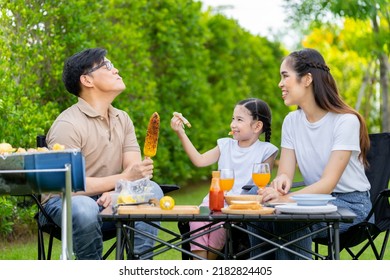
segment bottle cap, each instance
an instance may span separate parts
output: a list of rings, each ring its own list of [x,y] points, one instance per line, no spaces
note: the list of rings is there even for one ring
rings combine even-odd
[[[215,178],[220,178],[220,171],[212,171],[212,177]]]

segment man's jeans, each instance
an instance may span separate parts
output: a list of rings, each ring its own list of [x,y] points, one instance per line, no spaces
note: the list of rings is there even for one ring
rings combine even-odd
[[[115,228],[115,224],[108,222],[102,222],[98,215],[101,209],[94,199],[87,196],[77,195],[72,197],[72,212],[73,234],[73,248],[77,259],[102,259],[103,243],[102,227],[105,231],[110,228]],[[59,197],[53,197],[44,206],[45,210],[57,225],[61,226],[62,199]],[[134,250],[135,254],[150,248],[154,247],[154,241],[135,232],[134,243]],[[135,227],[140,230],[151,234],[152,235],[157,236],[157,229],[143,222],[136,222]],[[158,187],[159,191],[155,195],[159,200],[163,195],[160,187]],[[44,216],[40,215],[40,221],[43,225],[46,221]]]

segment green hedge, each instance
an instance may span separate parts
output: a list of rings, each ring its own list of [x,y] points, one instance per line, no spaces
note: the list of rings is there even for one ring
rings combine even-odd
[[[138,1],[78,1],[32,1],[28,4],[21,0],[1,1],[1,40],[0,83],[3,93],[0,99],[0,115],[3,120],[0,125],[0,139],[15,146],[34,147],[36,135],[46,133],[52,122],[61,111],[77,100],[64,90],[61,80],[63,61],[70,55],[88,47],[103,47],[108,49],[108,56],[119,70],[127,86],[126,90],[115,100],[114,105],[128,112],[135,123],[140,144],[143,144],[149,117],[155,110],[161,115],[161,128],[157,155],[155,159],[155,179],[160,182],[184,184],[188,181],[207,178],[212,167],[196,169],[187,158],[176,136],[170,128],[170,119],[174,111],[182,112],[194,126],[187,131],[195,146],[202,152],[216,146],[216,140],[227,135],[234,105],[241,99],[254,96],[266,100],[273,110],[273,143],[279,145],[281,121],[288,109],[282,104],[277,84],[279,77],[279,64],[283,54],[282,46],[246,32],[233,20],[221,15],[202,11],[200,2],[184,0]]]

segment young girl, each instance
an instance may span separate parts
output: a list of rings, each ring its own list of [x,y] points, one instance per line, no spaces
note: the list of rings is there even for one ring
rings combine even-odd
[[[183,127],[183,121],[179,116],[174,116],[171,120],[171,127],[177,134],[182,144],[185,151],[194,165],[198,167],[203,167],[211,165],[218,161],[218,169],[230,168],[234,170],[235,174],[235,181],[232,189],[228,195],[241,194],[243,185],[253,184],[252,177],[252,165],[256,162],[267,162],[272,167],[278,151],[277,147],[270,143],[271,131],[271,111],[268,105],[262,100],[255,98],[251,98],[242,101],[237,104],[234,109],[232,121],[230,125],[233,138],[222,138],[217,140],[217,146],[201,155],[187,136]],[[194,241],[217,250],[221,250],[224,246],[226,234],[224,229],[219,229],[196,239]],[[217,255],[191,243],[191,251],[196,254],[204,258],[215,259]],[[190,227],[191,231],[204,226],[208,222],[190,222]],[[207,196],[203,199],[202,206],[208,206],[209,197]],[[260,142],[259,137],[263,133],[265,133],[265,142]]]
[[[277,176],[271,183],[270,187],[261,192],[264,201],[290,201],[291,195],[303,193],[310,194],[332,194],[336,199],[330,202],[339,207],[348,208],[358,216],[352,224],[340,223],[340,232],[344,232],[351,226],[362,221],[367,215],[371,208],[371,203],[369,194],[370,184],[365,174],[365,167],[367,163],[366,155],[370,144],[367,130],[364,120],[360,114],[350,107],[340,98],[336,84],[322,56],[318,51],[311,49],[305,49],[293,52],[284,59],[280,67],[281,80],[279,84],[281,95],[286,106],[298,105],[298,110],[291,112],[285,117],[282,128],[281,153]],[[306,187],[296,192],[289,192],[292,184],[297,163],[304,179]],[[282,234],[292,228],[276,223],[272,224],[261,223],[262,227],[270,227],[273,233]],[[277,250],[276,259],[294,259],[299,257],[284,250]],[[305,238],[298,244],[307,249],[311,250],[311,238]],[[310,258],[311,254],[303,250],[293,249]],[[251,237],[252,247],[260,241]],[[299,231],[296,236],[302,236],[309,232]],[[318,229],[322,224],[315,224],[312,229]],[[257,233],[258,229],[252,228],[251,231]],[[253,256],[261,252],[253,252]]]

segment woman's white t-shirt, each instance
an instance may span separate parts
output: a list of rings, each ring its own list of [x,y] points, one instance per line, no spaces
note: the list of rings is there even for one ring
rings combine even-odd
[[[370,184],[365,174],[363,163],[358,158],[360,151],[360,144],[359,140],[360,128],[360,123],[356,115],[352,114],[338,114],[329,112],[320,120],[314,123],[310,123],[301,109],[289,113],[284,120],[282,128],[282,140],[281,147],[294,150],[299,168],[307,186],[316,182],[320,179],[327,164],[332,151],[339,150],[345,150],[352,151],[351,158],[347,166],[333,192],[343,193],[357,191],[366,191],[370,189]]]

